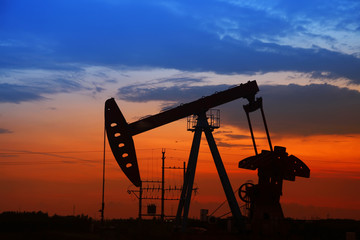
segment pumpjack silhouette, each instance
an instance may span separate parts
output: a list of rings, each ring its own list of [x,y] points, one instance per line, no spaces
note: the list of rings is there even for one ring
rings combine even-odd
[[[105,104],[105,126],[109,143],[114,156],[120,167],[131,182],[139,188],[142,184],[139,171],[133,136],[189,116],[194,116],[195,122],[188,130],[195,132],[189,158],[184,184],[182,190],[177,212],[176,223],[182,226],[182,231],[186,230],[187,221],[197,162],[202,131],[204,132],[228,202],[235,223],[240,231],[244,230],[245,218],[241,212],[214,139],[212,133],[219,125],[213,123],[213,116],[205,113],[212,108],[240,98],[246,98],[249,103],[244,106],[256,155],[245,159],[239,162],[239,167],[252,170],[258,170],[259,181],[256,185],[248,183],[242,185],[239,190],[240,198],[250,204],[249,221],[255,225],[269,220],[273,222],[284,218],[280,203],[283,180],[295,181],[295,176],[310,177],[310,170],[301,160],[292,155],[288,156],[285,148],[276,146],[273,150],[266,122],[261,98],[254,98],[259,89],[255,80],[234,87],[174,108],[142,119],[132,123],[128,124],[113,98],[108,99]],[[259,109],[261,110],[262,116],[270,148],[268,151],[264,150],[258,154],[249,114]]]
[[[258,170],[258,184],[248,182],[241,185],[238,191],[240,199],[247,204],[249,211],[249,219],[255,232],[266,234],[279,234],[283,231],[282,222],[284,217],[280,202],[280,198],[282,194],[283,180],[295,181],[295,176],[307,178],[310,178],[310,170],[305,163],[298,158],[292,155],[289,156],[285,147],[279,146],[272,147],[269,133],[263,109],[262,99],[258,98],[247,105],[243,106],[247,116],[250,131],[255,152],[255,156],[248,157],[240,161],[238,165],[241,169]],[[250,119],[249,113],[256,111],[260,108],[270,150],[263,150],[259,155],[258,153],[254,135]]]

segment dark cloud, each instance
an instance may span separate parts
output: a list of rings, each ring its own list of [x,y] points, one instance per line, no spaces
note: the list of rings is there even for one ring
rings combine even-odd
[[[326,72],[315,71],[310,73],[310,77],[314,79],[338,79],[340,76],[333,73],[327,72]]]
[[[248,139],[251,137],[248,135],[234,134],[225,134],[226,137],[233,139]]]
[[[109,80],[105,80],[106,83],[118,83],[118,81],[113,79]],[[126,77],[129,77],[127,74]]]
[[[53,158],[58,158],[63,159],[65,160],[57,160],[33,161],[21,161],[1,162],[0,164],[7,165],[29,165],[46,164],[53,163],[51,164],[63,163],[72,164],[79,163],[88,164],[92,164],[95,162],[92,160],[75,157],[68,155],[69,152],[41,152],[22,150],[9,150],[8,153],[2,153],[0,154],[4,157],[12,157],[20,155],[18,154],[35,155],[42,155]]]
[[[265,113],[270,131],[272,133],[281,135],[286,134],[307,135],[318,134],[349,134],[360,133],[360,111],[360,92],[325,84],[314,84],[302,86],[292,84],[290,85],[271,86],[263,85],[259,86],[260,90],[258,95],[263,97]],[[129,101],[144,102],[155,100],[171,101],[179,103],[185,103],[199,98],[228,88],[228,85],[193,87],[184,85],[180,86],[149,88],[145,86],[136,86],[124,87],[119,89],[119,98]],[[221,119],[222,125],[228,124],[241,128],[248,129],[248,124],[242,106],[247,103],[245,100],[238,100],[221,106]],[[254,121],[254,128],[264,130],[259,113],[252,113],[250,115]],[[238,136],[228,133],[228,137],[238,138],[243,138],[244,136]]]
[[[231,131],[217,131],[212,134],[216,135],[220,135],[224,137],[226,137],[233,140],[238,140],[249,139],[250,137],[250,135],[235,134]]]
[[[156,82],[147,84],[137,84],[123,87],[118,89],[117,97],[121,99],[127,101],[138,102],[143,102],[160,100],[161,101],[167,101],[179,103],[184,103],[190,100],[194,100],[202,96],[210,95],[219,90],[223,90],[229,87],[228,85],[206,86],[191,86],[191,83],[199,83],[203,81],[202,79],[188,78],[184,77],[180,78],[162,79]],[[163,87],[163,83],[170,83],[172,86]]]
[[[40,90],[40,89],[32,87],[12,84],[2,83],[4,84],[0,84],[0,103],[18,103],[26,101],[32,101],[41,100],[46,99],[39,94]]]
[[[0,83],[0,103],[17,103],[30,101],[34,101],[45,100],[44,94],[58,93],[63,92],[61,93],[66,93],[80,90],[85,89],[89,89],[84,87],[79,83],[74,81],[63,79],[56,79],[52,81],[47,81],[33,82],[31,86],[24,84],[18,84]]]
[[[77,91],[83,89],[85,89],[86,88],[79,83],[79,82],[72,80],[62,78],[58,78],[49,83],[51,84],[49,91],[52,92],[70,92]]]
[[[11,133],[12,133],[12,131],[8,129],[0,128],[0,134]]]
[[[276,134],[291,134],[302,135],[325,134],[343,134],[360,133],[360,112],[356,109],[360,109],[360,92],[325,84],[314,84],[305,86],[301,86],[292,84],[287,86],[260,86],[260,92],[258,95],[263,97],[265,113],[270,131]],[[240,108],[239,104],[233,103],[228,103],[223,109],[222,120],[232,125],[243,126],[247,125],[243,111],[233,111]],[[259,124],[261,122],[258,114],[255,118]],[[256,126],[263,128],[262,123]]]
[[[199,77],[201,78],[182,77],[177,77],[175,78],[168,78],[160,79],[155,83],[158,84],[163,84],[167,83],[176,84],[185,85],[183,84],[199,83],[204,82],[204,78]]]
[[[105,90],[105,88],[99,87],[95,87],[95,92],[99,93]]]
[[[216,145],[219,147],[224,147],[231,148],[235,147],[243,149],[253,149],[253,145],[247,144],[241,144],[231,143],[227,141],[226,142],[224,141],[218,141],[216,138]]]

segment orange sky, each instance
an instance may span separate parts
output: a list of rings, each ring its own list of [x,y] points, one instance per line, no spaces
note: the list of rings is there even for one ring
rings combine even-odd
[[[13,133],[0,135],[1,145],[1,159],[0,178],[1,188],[0,211],[44,211],[53,214],[85,214],[98,219],[101,202],[102,152],[103,136],[103,101],[96,99],[88,99],[88,103],[78,102],[71,96],[57,96],[61,100],[56,108],[63,111],[54,111],[46,108],[46,103],[28,103],[20,105],[12,105],[3,112],[6,121],[12,125]],[[303,218],[325,217],[359,218],[360,206],[360,193],[356,190],[359,185],[360,160],[356,150],[360,143],[359,136],[325,135],[321,136],[297,137],[291,136],[273,137],[273,145],[287,146],[287,152],[301,158],[311,168],[311,179],[297,178],[295,182],[286,181],[284,185],[284,195],[281,200],[283,204],[285,216]],[[180,166],[188,159],[193,133],[186,131],[186,120],[181,120],[134,137],[142,179],[160,179],[161,149],[166,148],[166,165],[171,166]],[[134,189],[119,168],[107,145],[106,160],[106,218],[136,217],[138,203],[135,197],[128,194],[127,189]],[[195,183],[199,190],[192,203],[190,216],[199,217],[199,208],[215,209],[225,198],[204,136],[201,143]],[[234,190],[247,180],[257,181],[256,171],[237,169],[238,161],[253,154],[253,149],[218,147]],[[141,105],[149,107],[156,104],[127,104],[120,102],[124,107],[123,111],[129,122],[136,120]],[[181,184],[182,171],[171,170],[167,173],[167,182],[173,186]],[[215,130],[214,137],[227,141],[215,131],[231,131],[241,134],[248,134],[246,125],[243,130],[223,125],[219,130]],[[167,203],[166,212],[173,215],[176,210],[177,201]],[[250,139],[238,140],[238,144],[251,144]],[[260,148],[267,149],[264,142],[258,141]],[[155,108],[151,107],[143,111],[145,115]],[[226,214],[227,207],[218,211]],[[157,203],[159,208],[159,202],[150,201],[143,203]],[[82,108],[93,110],[77,111]],[[38,114],[31,114],[35,108]],[[90,109],[86,105],[95,106]],[[138,110],[133,110],[136,105]]]

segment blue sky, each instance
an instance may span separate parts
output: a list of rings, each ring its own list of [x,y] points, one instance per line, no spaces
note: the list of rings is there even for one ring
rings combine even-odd
[[[109,94],[128,101],[139,102],[155,100],[171,104],[185,102],[192,97],[212,94],[211,90],[223,89],[231,85],[257,78],[265,96],[273,85],[284,85],[276,91],[278,101],[273,100],[273,107],[284,101],[281,96],[292,100],[285,111],[289,112],[308,109],[308,122],[314,122],[313,130],[321,120],[331,119],[329,126],[318,133],[359,133],[360,129],[356,124],[360,117],[354,110],[360,106],[360,3],[356,1],[239,1],[127,1],[99,0],[54,1],[34,0],[3,0],[0,4],[0,103],[19,103],[31,101],[45,101],[51,94],[87,92],[91,97],[115,86],[109,83],[117,83],[118,90]],[[339,118],[337,112],[345,110],[348,128],[340,127],[344,120]],[[139,79],[128,73],[144,72],[147,78]],[[232,76],[239,78],[238,82],[225,80]],[[316,101],[317,109],[307,107],[313,105],[312,101]],[[294,121],[302,124],[294,112]],[[319,97],[327,100],[317,101]]]
[[[189,70],[212,71],[226,73],[242,73],[280,71],[314,72],[314,76],[322,76],[320,72],[329,72],[331,77],[345,77],[357,83],[359,82],[359,54],[360,50],[359,35],[359,4],[355,1],[301,1],[301,3],[284,1],[198,1],[103,1],[92,0],[88,1],[22,1],[2,1],[1,26],[2,35],[0,44],[3,57],[1,67],[14,67],[67,68],[66,64],[75,63],[97,65],[107,65],[120,64],[130,66],[146,66]]]

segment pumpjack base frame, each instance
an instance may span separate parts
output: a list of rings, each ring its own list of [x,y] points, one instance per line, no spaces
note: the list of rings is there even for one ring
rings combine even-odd
[[[213,157],[214,162],[219,176],[228,202],[234,219],[238,226],[241,227],[243,219],[232,188],[228,177],[222,161],[221,157],[212,134],[213,129],[211,127],[208,123],[205,112],[196,115],[198,116],[196,127],[195,126],[194,135],[187,168],[184,184],[179,203],[176,218],[176,224],[180,227],[182,219],[182,231],[186,230],[188,216],[192,192],[199,150],[202,132],[204,132]]]

